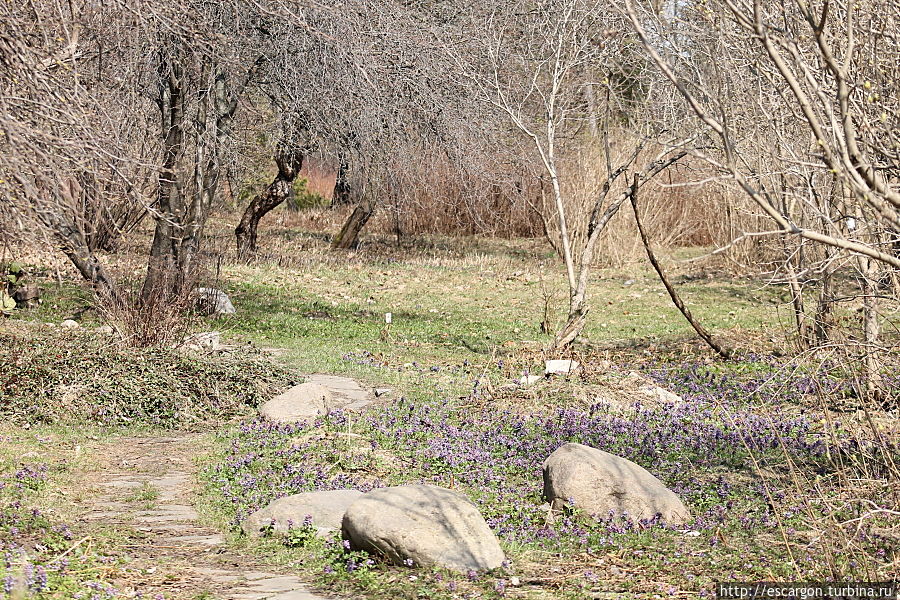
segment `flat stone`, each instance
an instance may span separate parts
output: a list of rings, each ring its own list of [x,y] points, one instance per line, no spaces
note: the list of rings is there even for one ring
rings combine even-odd
[[[324,386],[317,383],[306,382],[290,389],[262,405],[259,410],[260,414],[269,420],[281,423],[292,423],[314,420],[317,416],[327,414],[334,404],[331,391]]]
[[[565,375],[574,372],[579,366],[579,362],[572,360],[549,360],[545,362],[545,373],[548,375]]]
[[[305,378],[306,382],[317,384],[329,389],[335,400],[338,405],[370,399],[370,395],[368,391],[361,386],[357,381],[351,378],[341,376],[322,374],[312,374]]]
[[[529,375],[521,377],[518,381],[521,387],[529,387],[535,384],[540,381],[543,377],[536,375]]]
[[[225,539],[223,535],[219,534],[213,534],[211,535],[183,535],[167,537],[167,542],[174,544],[193,545],[208,546],[213,547],[220,546],[225,544]]]
[[[209,350],[214,351],[221,348],[221,334],[217,331],[211,331],[192,334],[183,339],[182,346],[195,351]]]
[[[295,591],[298,587],[306,589],[302,582],[297,577],[291,576],[274,575],[264,578],[246,582],[243,586],[250,590],[255,591],[269,593],[278,593],[291,591]]]

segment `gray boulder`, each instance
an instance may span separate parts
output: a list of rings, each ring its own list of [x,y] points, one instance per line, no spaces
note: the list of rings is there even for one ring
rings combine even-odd
[[[561,510],[571,500],[576,508],[599,518],[607,518],[611,512],[618,516],[625,513],[633,520],[651,519],[659,512],[668,525],[681,525],[690,519],[689,511],[678,497],[649,472],[633,462],[598,449],[575,443],[567,443],[552,453],[543,463],[544,496],[552,505],[555,510]]]
[[[227,294],[219,289],[201,287],[197,289],[197,300],[198,308],[207,315],[235,314],[236,310]]]
[[[312,525],[316,527],[318,535],[325,537],[340,529],[343,516],[348,507],[362,496],[362,492],[355,490],[333,490],[296,494],[278,499],[247,517],[241,524],[242,529],[245,534],[252,537],[261,537],[268,529],[277,534],[285,534],[291,524],[295,527],[301,527],[307,516],[311,517]]]
[[[343,517],[342,532],[353,548],[384,555],[398,565],[428,566],[436,565],[458,571],[495,569],[501,566],[505,558],[497,540],[474,504],[465,497],[451,490],[429,485],[410,485],[377,489],[369,492],[350,506]]]
[[[319,415],[327,414],[332,405],[333,400],[329,389],[319,384],[307,382],[296,386],[263,404],[259,410],[260,414],[269,420],[281,423],[294,423],[302,421],[311,421]]]
[[[40,304],[40,290],[36,284],[26,284],[15,291],[12,296],[18,308],[32,308]]]
[[[182,343],[182,346],[191,350],[198,351],[208,350],[213,351],[221,349],[221,334],[217,331],[210,331],[192,334],[186,337]]]

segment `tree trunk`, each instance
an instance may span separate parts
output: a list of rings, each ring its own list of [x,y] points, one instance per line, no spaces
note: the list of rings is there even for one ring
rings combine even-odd
[[[880,331],[880,326],[878,312],[878,293],[877,276],[878,270],[874,260],[864,257],[857,257],[859,269],[861,276],[861,291],[863,295],[862,324],[864,361],[863,366],[865,375],[867,400],[876,402],[880,401],[881,378],[879,373],[878,342]]]
[[[258,226],[261,219],[272,210],[287,200],[290,195],[293,183],[298,175],[303,164],[304,157],[302,153],[296,150],[281,148],[276,152],[275,160],[278,167],[278,172],[275,178],[264,191],[254,197],[244,212],[235,232],[239,259],[244,260],[257,251],[257,238]]]
[[[374,201],[369,199],[364,199],[358,204],[345,223],[340,231],[333,239],[331,245],[331,249],[349,249],[358,247],[360,233],[367,222],[374,212],[376,206]]]
[[[38,190],[38,185],[29,177],[14,172],[14,177],[24,190],[26,195],[34,199],[35,213],[39,221],[51,231],[60,248],[84,278],[94,286],[98,292],[113,298],[118,297],[119,291],[114,281],[104,266],[93,253],[82,230],[73,219],[58,207],[43,207],[38,200],[42,195]],[[75,179],[71,178],[54,188],[48,185],[46,189],[50,189],[62,199],[61,204],[71,206],[78,193],[79,184]]]
[[[261,59],[255,61],[235,87],[230,84],[227,74],[212,60],[203,64],[195,80],[190,80],[181,65],[177,47],[171,48],[173,57],[164,54],[160,67],[160,88],[157,103],[160,110],[164,139],[163,162],[159,178],[156,224],[142,297],[146,302],[156,298],[169,298],[181,296],[190,286],[197,269],[197,259],[205,227],[218,186],[221,163],[221,149],[227,139],[240,96],[253,77]],[[197,104],[189,124],[185,103],[189,97]],[[193,157],[187,158],[185,139],[189,132]]]
[[[151,245],[147,274],[142,287],[141,295],[146,301],[165,287],[166,294],[173,292],[178,285],[171,280],[175,270],[178,247],[177,240],[183,216],[181,208],[183,186],[178,167],[178,163],[184,149],[185,102],[183,86],[183,72],[177,59],[163,61],[160,67],[161,82],[158,103],[160,111],[162,131],[164,137],[163,158],[158,181],[154,236]]]
[[[349,158],[346,152],[342,151],[338,153],[339,165],[332,197],[332,206],[339,206],[352,204],[354,199],[354,192],[351,180]]]
[[[832,254],[831,249],[826,247],[826,264],[822,272],[820,283],[819,296],[814,320],[815,336],[818,343],[824,344],[830,341],[830,334],[834,321],[833,315],[834,287],[833,277],[834,269],[832,265]]]
[[[636,188],[621,193],[603,210],[604,203],[615,181],[636,159],[641,146],[630,159],[609,175],[597,197],[588,222],[587,238],[581,253],[578,269],[578,274],[575,285],[570,294],[570,307],[567,322],[558,333],[550,349],[557,351],[564,349],[575,340],[584,328],[589,307],[587,301],[587,288],[594,257],[594,251],[600,234],[627,199],[636,192]],[[638,187],[685,156],[686,152],[680,151],[666,158],[659,158],[646,167]]]

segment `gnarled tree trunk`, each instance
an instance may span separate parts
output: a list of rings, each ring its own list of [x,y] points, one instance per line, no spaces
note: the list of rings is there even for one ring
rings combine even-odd
[[[298,175],[302,166],[304,158],[303,154],[297,150],[280,147],[276,153],[275,159],[278,169],[277,175],[265,190],[253,198],[243,214],[240,222],[235,231],[239,259],[245,259],[257,251],[257,238],[258,226],[261,219],[272,210],[287,200],[290,195],[293,183]]]

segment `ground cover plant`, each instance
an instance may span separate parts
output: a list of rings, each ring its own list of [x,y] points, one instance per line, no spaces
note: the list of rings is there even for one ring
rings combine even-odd
[[[0,436],[3,448],[0,452],[0,598],[20,599],[29,598],[102,600],[116,598],[135,597],[135,590],[129,586],[129,594],[119,585],[123,572],[123,563],[115,551],[104,540],[80,535],[77,526],[47,506],[47,493],[57,491],[72,465],[58,456],[45,462],[40,456],[23,460],[17,450],[27,447],[39,448],[51,445],[57,435],[44,430],[29,435],[30,440],[15,440],[5,431]],[[25,456],[44,453],[31,451]]]
[[[884,464],[870,458],[878,446],[858,439],[841,426],[826,427],[819,412],[796,413],[796,390],[783,397],[782,386],[769,385],[777,372],[771,362],[749,357],[725,377],[702,365],[671,364],[645,368],[649,376],[682,394],[684,401],[676,406],[636,402],[628,407],[605,404],[526,414],[500,408],[476,393],[457,401],[434,395],[408,399],[361,417],[337,412],[309,427],[277,425],[257,420],[247,422],[226,435],[227,450],[206,472],[207,481],[234,527],[251,512],[284,495],[318,489],[369,488],[417,481],[459,489],[474,500],[508,552],[511,567],[478,583],[447,573],[429,573],[428,581],[443,578],[449,598],[462,587],[489,595],[526,595],[545,588],[554,597],[582,597],[591,590],[674,595],[685,593],[711,594],[713,582],[721,580],[799,580],[831,577],[866,580],[890,577],[897,548],[884,532],[891,522],[887,515],[870,514],[857,521],[862,502],[878,502],[889,489],[887,484],[867,490],[867,496],[834,511],[833,502],[840,502],[842,478],[866,473],[884,478],[891,474],[898,447],[889,444]],[[595,523],[573,510],[551,519],[542,505],[540,464],[561,443],[581,442],[630,459],[650,470],[685,500],[695,518],[688,526],[678,528],[605,516]],[[366,588],[380,574],[382,587],[397,577],[391,569],[357,571],[358,557],[348,555],[343,562],[333,560],[340,541],[312,546],[323,562],[322,580]],[[837,552],[834,532],[810,531],[811,522],[848,522],[854,552]],[[835,387],[834,377],[824,372],[785,378],[785,384]],[[527,583],[523,588],[508,585],[512,575]],[[865,466],[847,467],[843,462],[862,458]],[[810,487],[798,488],[798,477]]]
[[[249,413],[263,400],[292,381],[290,376],[251,347],[210,355],[163,347],[135,348],[120,342],[115,336],[93,331],[73,330],[35,326],[18,329],[0,326],[0,361],[4,366],[0,379],[0,414],[19,422],[83,421],[108,425],[139,424],[190,427]]]
[[[575,599],[611,593],[642,598],[708,594],[718,579],[889,578],[896,574],[895,497],[896,431],[889,413],[872,413],[873,427],[866,425],[865,383],[835,354],[821,353],[812,360],[790,356],[791,338],[777,333],[786,317],[778,290],[754,279],[681,275],[679,286],[714,332],[752,350],[731,361],[714,360],[698,346],[645,268],[633,265],[600,270],[595,293],[607,304],[586,329],[590,341],[566,354],[583,363],[579,375],[524,388],[516,383],[523,374],[541,373],[548,336],[539,330],[544,294],[559,292],[551,282],[560,275],[541,270],[542,255],[507,242],[478,241],[469,246],[427,248],[391,258],[383,247],[335,259],[312,248],[308,256],[285,255],[248,264],[223,264],[218,285],[229,293],[239,310],[234,316],[193,321],[194,328],[221,331],[230,348],[207,353],[156,347],[137,349],[112,342],[93,329],[104,322],[76,286],[48,284],[42,306],[15,314],[3,324],[3,358],[17,366],[2,375],[3,404],[17,423],[68,418],[71,387],[109,412],[77,417],[104,425],[98,436],[114,435],[125,422],[188,428],[243,414],[244,424],[217,434],[204,464],[204,492],[196,502],[206,521],[233,532],[240,518],[276,497],[304,490],[379,486],[421,481],[454,488],[473,499],[503,543],[511,563],[498,572],[478,575],[392,567],[378,557],[349,552],[339,539],[321,541],[300,521],[286,540],[229,537],[234,547],[262,562],[275,562],[338,593],[390,598],[534,597]],[[639,462],[683,498],[696,518],[685,528],[605,518],[593,523],[573,509],[551,519],[542,505],[539,463],[567,440],[583,442]],[[255,405],[310,372],[342,373],[396,392],[367,414],[335,413],[309,427],[275,426],[248,417]],[[636,391],[634,381],[657,384],[683,397],[673,407]],[[134,508],[152,507],[158,500],[149,486],[122,497]],[[83,327],[72,331],[25,321],[58,321],[77,312]],[[895,375],[887,364],[879,377],[887,390],[896,389]],[[128,555],[113,542],[107,556]]]

